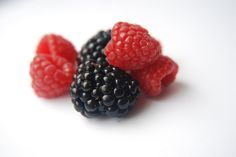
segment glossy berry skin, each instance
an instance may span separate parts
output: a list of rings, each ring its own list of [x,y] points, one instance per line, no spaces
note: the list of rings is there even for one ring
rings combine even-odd
[[[75,71],[75,66],[62,57],[58,57],[47,55],[36,55],[30,65],[30,73],[32,80],[32,86],[35,92],[39,97],[50,98],[51,98],[66,94],[69,92],[69,88]]]
[[[74,106],[77,111],[81,112],[81,114],[87,117],[105,116],[112,117],[121,117],[126,115],[133,107],[137,97],[139,94],[139,89],[138,82],[132,79],[130,75],[119,69],[107,64],[108,63],[101,64],[95,63],[97,62],[93,60],[89,60],[91,61],[87,61],[79,66],[76,75],[74,76],[74,80],[71,85],[70,93]]]
[[[135,71],[132,71],[132,76],[139,81],[141,89],[148,95],[151,96],[156,96],[160,94],[162,90],[163,86],[165,87],[171,84],[175,79],[176,75],[178,71],[178,66],[173,60],[166,56],[160,56],[154,63],[150,65],[143,69]]]
[[[148,65],[152,63],[160,56],[161,52],[161,46],[159,42],[149,35],[148,31],[142,27],[138,25],[126,23],[127,22],[119,22],[114,25],[114,26],[112,30],[112,38],[109,42],[105,48],[105,54],[109,63],[114,66],[118,67],[124,70],[136,70],[141,69]]]
[[[48,35],[43,36],[38,45],[36,50],[36,54],[46,54],[54,56],[58,56],[62,57],[66,59],[73,64],[76,60],[77,56],[77,53],[74,47],[71,42],[59,35],[52,34],[48,34]]]
[[[108,31],[100,31],[86,42],[85,44],[82,48],[80,52],[80,54],[78,60],[79,60],[84,63],[85,62],[91,59],[95,60],[99,63],[106,61],[106,57],[104,53],[104,49],[107,44],[110,41],[111,37],[111,30],[106,30]]]

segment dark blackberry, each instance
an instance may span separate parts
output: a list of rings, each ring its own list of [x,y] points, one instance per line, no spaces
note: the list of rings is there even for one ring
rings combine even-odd
[[[124,116],[131,110],[134,105],[136,99],[139,94],[139,89],[138,82],[132,79],[130,75],[123,71],[107,63],[101,64],[96,63],[93,59],[84,63],[80,64],[72,82],[70,90],[70,93],[75,109],[83,114],[84,116],[89,117],[99,116],[102,115],[112,117],[120,117]]]
[[[103,50],[109,41],[110,41],[111,37],[111,30],[106,30],[108,31],[99,31],[97,34],[87,41],[87,42],[82,48],[80,52],[80,55],[78,59],[79,60],[83,63],[91,59],[95,60],[99,63],[106,61],[106,57]]]

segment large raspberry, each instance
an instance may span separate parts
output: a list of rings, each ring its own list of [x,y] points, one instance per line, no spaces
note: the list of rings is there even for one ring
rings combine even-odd
[[[69,88],[72,81],[73,75],[75,71],[75,66],[62,57],[46,55],[36,55],[30,65],[30,74],[32,78],[32,86],[38,96],[43,97],[50,98],[62,95],[68,93],[69,93]]]
[[[166,56],[160,56],[154,63],[148,66],[143,69],[135,71],[132,71],[132,76],[139,81],[141,89],[148,95],[151,96],[156,96],[160,94],[163,86],[167,86],[172,83],[175,79],[176,75],[178,71],[178,66],[173,60]]]
[[[152,63],[160,56],[161,52],[161,46],[159,42],[149,35],[148,31],[142,27],[138,25],[126,23],[127,22],[120,22],[116,23],[112,30],[112,38],[105,48],[105,54],[109,63],[114,66],[118,67],[124,70],[136,70],[141,69],[148,65]]]
[[[77,53],[74,47],[71,42],[70,42],[62,37],[63,36],[53,34],[49,34],[44,36],[43,37],[40,41],[36,50],[36,53],[39,54],[48,54],[54,56],[58,56],[62,57],[66,59],[72,63],[74,63],[75,62],[77,57]]]

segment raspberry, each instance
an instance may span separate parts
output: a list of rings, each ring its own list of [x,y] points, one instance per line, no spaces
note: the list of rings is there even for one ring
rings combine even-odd
[[[136,70],[141,69],[148,65],[152,63],[160,56],[161,52],[161,46],[159,42],[149,35],[148,31],[142,27],[138,25],[126,23],[127,22],[119,22],[114,25],[114,26],[112,30],[112,38],[109,42],[105,48],[105,54],[109,63],[114,66],[118,67],[124,70]]]
[[[106,62],[103,64],[98,64],[95,60],[85,61],[85,63],[80,64],[80,65],[75,76],[74,75],[74,80],[71,85],[70,93],[74,106],[77,111],[81,112],[81,114],[87,117],[103,116],[114,117],[119,117],[127,115],[128,113],[133,107],[136,99],[139,94],[139,89],[138,82],[132,79],[130,75],[123,71],[118,68],[114,67],[110,65]]]
[[[48,55],[36,55],[31,63],[30,68],[30,74],[32,78],[32,86],[38,96],[48,98],[56,97],[64,94],[68,93],[70,85],[72,81],[73,75],[75,71],[75,66],[69,62],[65,59],[61,57],[52,56]]]
[[[152,96],[156,96],[160,94],[163,86],[167,86],[171,84],[175,79],[176,75],[178,71],[178,66],[173,60],[166,56],[160,56],[154,63],[148,66],[143,69],[135,71],[132,71],[132,76],[139,81],[141,88],[147,95]]]
[[[100,31],[95,35],[88,40],[82,48],[80,52],[80,55],[78,59],[79,60],[84,63],[85,62],[91,59],[95,60],[99,63],[105,61],[106,61],[106,56],[104,54],[104,49],[108,42],[110,41],[111,37],[111,30],[107,30],[109,31]]]
[[[62,37],[63,36],[52,34],[47,34],[49,35],[45,35],[40,41],[36,50],[36,53],[39,54],[48,54],[54,56],[58,56],[62,57],[66,59],[72,63],[73,63],[76,61],[77,53],[73,45],[67,40]]]

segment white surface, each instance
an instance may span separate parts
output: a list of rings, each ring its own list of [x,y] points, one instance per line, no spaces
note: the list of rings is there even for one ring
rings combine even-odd
[[[67,156],[71,157],[86,156],[111,156],[115,157],[126,156],[171,157],[236,157],[236,102],[235,98],[236,80],[235,74],[236,62],[236,30],[236,3],[232,0],[204,0],[192,1],[188,0],[176,1],[165,0],[141,1],[126,2],[126,0],[112,1],[108,0],[98,1],[29,1],[25,0],[19,1],[8,1],[0,0],[0,7],[0,123],[0,157],[58,157]],[[60,34],[71,40],[79,51],[83,43],[100,29],[107,29],[120,20],[141,24],[149,30],[151,34],[161,40],[164,48],[164,53],[172,57],[178,62],[180,69],[176,82],[165,91],[160,97],[153,99],[143,98],[139,103],[138,109],[128,119],[110,119],[106,120],[92,119],[86,119],[74,110],[68,97],[49,100],[41,99],[35,96],[30,86],[29,64],[32,59],[37,42],[43,34],[52,32]]]

